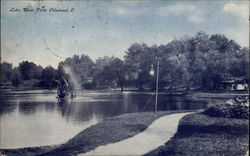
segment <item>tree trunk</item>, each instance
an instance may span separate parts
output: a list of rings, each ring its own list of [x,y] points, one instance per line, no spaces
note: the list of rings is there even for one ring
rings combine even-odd
[[[120,87],[122,93],[124,91],[123,84],[123,80],[119,79],[118,78],[118,83]]]
[[[188,81],[186,84],[186,91],[189,91],[190,89],[190,83]]]
[[[122,83],[120,84],[121,92],[125,91],[124,90],[123,85]]]

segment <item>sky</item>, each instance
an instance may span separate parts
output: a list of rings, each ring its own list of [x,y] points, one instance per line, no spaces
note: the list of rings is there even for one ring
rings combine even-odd
[[[176,38],[184,36],[194,36],[198,31],[203,31],[209,35],[216,34],[223,34],[230,39],[234,40],[242,46],[249,47],[249,1],[162,1],[158,0],[154,1],[145,0],[137,1],[132,0],[128,1],[109,0],[109,1],[100,0],[92,1],[9,1],[3,0],[1,4],[1,61],[6,61],[12,63],[15,67],[22,61],[30,61],[45,67],[50,65],[56,68],[59,62],[75,54],[80,55],[84,54],[89,56],[93,60],[103,56],[115,56],[121,58],[125,55],[125,51],[134,43],[146,43],[148,46],[166,44]],[[48,12],[24,12],[22,9],[26,7],[36,9],[44,6]],[[68,8],[69,12],[49,12],[49,8],[64,9]],[[22,10],[17,12],[9,11],[13,8]]]

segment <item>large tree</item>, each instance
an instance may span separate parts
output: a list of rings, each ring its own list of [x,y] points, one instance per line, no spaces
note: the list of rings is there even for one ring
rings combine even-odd
[[[106,56],[102,58],[98,58],[96,61],[95,72],[95,79],[96,83],[100,86],[109,86],[109,87],[113,84],[114,84],[118,85],[121,89],[121,91],[123,91],[125,80],[127,73],[127,69],[124,63],[121,59],[113,57],[108,57]]]
[[[24,61],[20,63],[19,66],[19,71],[20,69],[21,76],[23,80],[38,79],[40,78],[43,68],[40,66],[39,66],[32,62]]]
[[[135,82],[135,85],[141,90],[143,90],[144,86],[149,83],[150,83],[150,71],[153,64],[155,64],[155,60],[156,54],[155,54],[157,49],[153,49],[145,44],[140,44],[136,43],[132,45],[131,45],[129,49],[126,52],[125,59],[125,63],[128,68],[130,78],[133,78]]]
[[[112,56],[113,57],[103,56],[105,57],[100,57],[96,60],[94,68],[94,74],[93,72],[94,81],[97,87],[102,87],[109,86],[109,88],[112,84],[113,78],[113,72],[112,75],[109,74],[110,72],[108,67],[110,63],[111,62],[116,58]]]
[[[44,68],[41,75],[41,80],[40,84],[42,87],[46,87],[51,88],[56,86],[55,80],[58,79],[58,74],[57,70],[56,70],[52,67],[50,66],[48,66]]]

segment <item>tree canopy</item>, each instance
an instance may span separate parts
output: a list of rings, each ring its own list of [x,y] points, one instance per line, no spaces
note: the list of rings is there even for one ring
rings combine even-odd
[[[35,63],[26,61],[21,62],[18,67],[14,71],[12,64],[5,62],[1,63],[1,82],[11,81],[16,84],[13,80],[19,81],[24,80],[39,79],[42,86],[53,87],[53,79],[58,79],[65,77],[76,84],[80,84],[84,88],[113,87],[120,87],[122,91],[124,86],[135,87],[141,90],[146,88],[153,89],[155,86],[156,74],[150,76],[150,70],[156,71],[157,63],[157,59],[160,59],[159,84],[160,89],[187,88],[185,89],[195,88],[205,90],[216,90],[220,88],[221,81],[228,78],[236,78],[249,79],[249,48],[242,47],[233,40],[231,40],[222,34],[215,34],[210,36],[203,32],[199,32],[194,35],[177,38],[170,42],[164,45],[155,45],[149,46],[144,43],[133,43],[125,52],[124,60],[119,58],[106,56],[98,58],[95,62],[87,55],[75,55],[60,62],[57,69],[50,67],[43,68]]]

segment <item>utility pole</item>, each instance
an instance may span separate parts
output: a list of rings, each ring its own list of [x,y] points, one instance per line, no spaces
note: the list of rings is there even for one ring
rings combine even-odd
[[[156,91],[155,95],[156,93],[155,106],[155,112],[157,112],[157,108],[158,98],[158,90],[159,76],[159,58],[157,58],[157,72],[156,85]]]

